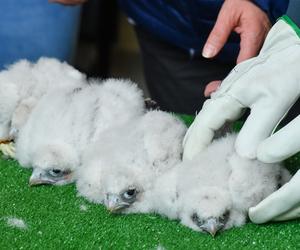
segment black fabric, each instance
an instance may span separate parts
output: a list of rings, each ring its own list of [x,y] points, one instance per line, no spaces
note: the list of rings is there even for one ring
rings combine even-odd
[[[148,33],[136,27],[136,31],[140,46],[144,66],[145,78],[150,92],[151,98],[156,101],[162,110],[180,113],[190,114],[194,114],[201,109],[203,102],[205,101],[204,92],[205,85],[212,80],[220,80],[224,78],[234,66],[233,64],[225,64],[219,63],[213,60],[208,60],[199,56],[192,58],[185,51],[153,37]]]
[[[287,14],[300,28],[300,0],[290,0],[289,5],[287,12]],[[300,98],[293,106],[289,111],[287,115],[281,123],[281,125],[285,125],[286,124],[299,115],[300,111]],[[299,59],[300,61],[300,58]]]
[[[95,77],[106,78],[110,76],[111,56],[113,47],[117,39],[117,32],[119,20],[118,5],[116,0],[89,0],[83,5],[81,18],[80,43],[82,51],[77,58],[75,66],[81,71],[83,71],[90,77]],[[90,46],[95,50],[95,54],[88,53],[83,49]],[[88,52],[94,50],[90,49]]]
[[[297,101],[291,108],[288,112],[287,114],[282,121],[281,120],[280,126],[283,126],[287,124],[295,118],[300,114],[300,99],[297,100]]]

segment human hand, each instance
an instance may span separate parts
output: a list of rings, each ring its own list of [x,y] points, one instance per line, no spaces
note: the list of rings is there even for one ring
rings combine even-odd
[[[271,136],[273,130],[298,98],[300,94],[300,40],[298,36],[300,33],[300,29],[296,27],[288,17],[284,17],[276,23],[270,32],[260,53],[257,57],[251,59],[237,65],[222,83],[218,90],[212,94],[212,98],[205,102],[202,109],[189,129],[184,140],[184,153],[183,158],[192,158],[207,146],[213,138],[215,130],[219,129],[227,120],[235,120],[240,116],[245,108],[249,107],[251,112],[237,138],[235,145],[236,150],[239,155],[252,159],[257,158],[262,161],[267,163],[280,161],[292,155],[300,150],[300,116],[283,128]]]
[[[257,55],[271,26],[269,19],[265,12],[249,1],[245,0],[226,0],[223,5],[219,13],[216,23],[207,40],[203,50],[203,56],[207,58],[215,57],[225,44],[231,32],[233,31],[239,34],[241,39],[240,46],[240,51],[236,62],[239,63]],[[219,87],[221,81],[213,81],[208,83],[205,89],[204,95],[207,97]]]
[[[85,3],[88,0],[48,0],[49,2],[54,3],[59,3],[65,5],[77,5]]]
[[[240,51],[237,59],[237,63],[241,62],[257,55],[264,41],[267,34],[271,27],[270,21],[266,13],[250,1],[248,0],[225,0],[225,1],[220,11],[214,27],[209,36],[204,47],[202,54],[204,57],[209,58],[216,56],[225,44],[231,32],[234,31],[240,35]]]

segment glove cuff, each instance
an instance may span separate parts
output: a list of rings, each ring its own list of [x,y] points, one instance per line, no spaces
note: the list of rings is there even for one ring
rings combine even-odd
[[[284,15],[278,19],[281,20],[282,20],[288,24],[296,33],[299,38],[300,38],[300,29],[296,23],[288,16],[287,15]]]

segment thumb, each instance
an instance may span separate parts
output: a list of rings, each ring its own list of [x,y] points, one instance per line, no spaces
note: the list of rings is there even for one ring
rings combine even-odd
[[[228,14],[226,16],[224,11],[221,10],[219,14],[215,24],[205,44],[202,52],[202,56],[206,58],[211,58],[217,55],[224,45],[228,39],[228,38],[235,26],[235,23],[232,18],[230,18]]]

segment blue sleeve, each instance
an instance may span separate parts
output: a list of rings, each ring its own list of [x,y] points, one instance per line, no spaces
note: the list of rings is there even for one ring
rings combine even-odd
[[[300,7],[300,1],[298,0],[291,0],[287,11],[287,14],[293,21],[294,22],[300,27],[300,11],[299,13]]]
[[[287,9],[289,4],[289,0],[254,0],[253,2],[263,10],[267,13],[272,23],[275,23],[278,18],[283,15],[286,14]]]
[[[31,61],[35,61],[42,56],[58,58],[63,61],[70,61],[76,45],[77,35],[80,18],[80,6],[70,8],[66,6],[55,4],[50,4],[46,1],[34,0],[16,1],[0,1],[0,71],[7,65],[11,64],[20,59],[27,59]]]

